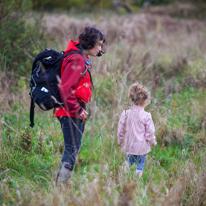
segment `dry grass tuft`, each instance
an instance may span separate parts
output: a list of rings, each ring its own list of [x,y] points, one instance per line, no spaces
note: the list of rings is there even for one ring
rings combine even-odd
[[[120,195],[122,196],[121,200],[119,204],[121,206],[133,206],[135,205],[134,200],[134,198],[135,186],[136,188],[135,183],[128,183],[124,185],[122,194]]]

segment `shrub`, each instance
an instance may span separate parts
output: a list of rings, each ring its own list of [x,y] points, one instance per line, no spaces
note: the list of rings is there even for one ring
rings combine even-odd
[[[31,132],[29,130],[25,130],[21,132],[20,144],[23,150],[27,152],[30,152],[31,150],[33,145],[32,140]]]
[[[0,60],[1,70],[13,71],[16,73],[25,75],[29,73],[30,74],[31,67],[34,56],[41,50],[46,47],[46,41],[44,37],[44,30],[41,24],[41,18],[35,18],[35,19],[31,16],[29,17],[29,12],[32,6],[31,1],[22,0],[12,0],[10,1],[1,1],[0,6],[0,25],[1,29],[0,36]],[[33,20],[28,21],[28,19],[32,19]]]

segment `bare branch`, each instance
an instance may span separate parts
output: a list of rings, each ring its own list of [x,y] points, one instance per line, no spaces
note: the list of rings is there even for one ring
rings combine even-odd
[[[115,7],[115,8],[122,7],[129,13],[132,13],[132,11],[130,7],[125,3],[119,2],[118,0],[114,0],[113,3]]]

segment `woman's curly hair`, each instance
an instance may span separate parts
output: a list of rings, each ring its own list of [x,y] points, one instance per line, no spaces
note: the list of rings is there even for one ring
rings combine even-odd
[[[150,98],[150,92],[147,88],[142,86],[142,85],[138,83],[135,83],[129,88],[128,93],[128,97],[133,101],[135,105],[142,105],[145,100],[149,100]]]
[[[84,49],[92,49],[94,48],[96,43],[99,41],[103,40],[103,44],[105,41],[105,37],[103,33],[99,30],[94,27],[86,26],[85,26],[83,31],[80,33],[78,38]],[[98,55],[96,56],[100,56],[105,53],[104,51],[100,51]]]

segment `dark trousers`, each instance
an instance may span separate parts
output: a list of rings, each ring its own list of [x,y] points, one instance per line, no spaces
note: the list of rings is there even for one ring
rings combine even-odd
[[[79,153],[81,148],[81,141],[83,130],[84,125],[83,121],[75,118],[69,117],[60,117],[58,118],[61,124],[62,132],[63,132],[65,149],[64,152],[62,159],[62,162],[68,162],[71,170],[73,169],[75,163],[76,157]]]

